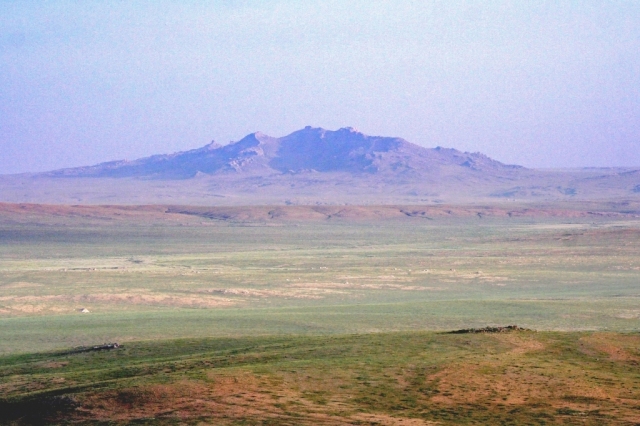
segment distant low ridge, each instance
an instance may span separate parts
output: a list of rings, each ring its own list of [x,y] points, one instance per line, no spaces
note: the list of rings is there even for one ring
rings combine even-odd
[[[183,179],[205,174],[240,173],[254,175],[265,175],[313,172],[346,172],[352,174],[377,174],[413,177],[439,172],[444,168],[458,168],[462,171],[473,171],[493,174],[523,168],[519,166],[506,165],[479,153],[469,153],[447,148],[426,148],[396,137],[369,136],[349,127],[333,131],[308,126],[284,137],[276,138],[258,132],[250,134],[239,141],[222,146],[214,142],[201,148],[167,155],[156,155],[132,161],[113,161],[92,166],[63,169],[45,173],[52,177],[139,177],[169,179]]]

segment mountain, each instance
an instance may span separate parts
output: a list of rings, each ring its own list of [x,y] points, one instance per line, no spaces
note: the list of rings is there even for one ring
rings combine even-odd
[[[449,148],[426,148],[395,137],[368,136],[349,127],[332,131],[309,126],[278,139],[258,132],[224,146],[214,143],[193,150],[126,161],[114,161],[91,166],[64,169],[44,173],[0,176],[0,202],[71,204],[150,204],[215,206],[280,205],[351,205],[484,203],[491,205],[517,202],[532,203],[579,202],[600,200],[615,201],[623,210],[626,203],[640,201],[640,170],[615,168],[602,169],[538,170],[504,164],[479,153],[468,153]]]
[[[399,177],[417,177],[440,172],[444,169],[452,168],[462,172],[472,171],[491,174],[502,173],[523,168],[503,164],[479,153],[465,153],[452,149],[439,148],[427,149],[400,138],[373,136],[368,136],[349,127],[333,131],[308,126],[287,136],[275,138],[259,132],[248,135],[241,140],[222,147],[214,142],[201,148],[167,155],[157,155],[132,161],[114,161],[91,166],[58,170],[45,174],[51,177],[137,177],[167,179],[180,179],[191,178],[203,174],[212,175],[225,173],[266,176],[276,174],[291,174],[309,172],[345,172],[353,175],[374,174]]]

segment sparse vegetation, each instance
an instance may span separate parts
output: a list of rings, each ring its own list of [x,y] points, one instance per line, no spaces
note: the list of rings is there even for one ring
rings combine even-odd
[[[228,338],[133,342],[115,351],[69,354],[41,353],[0,358],[1,421],[22,424],[62,421],[74,424],[116,423],[191,424],[370,424],[388,425],[401,424],[636,424],[640,419],[637,408],[640,401],[640,377],[638,370],[640,337],[636,334],[547,332],[480,334],[454,334],[420,332],[355,335]]]
[[[202,214],[167,213],[156,206],[118,209],[82,207],[84,214],[71,214],[68,207],[39,212],[35,207],[24,213],[0,218],[0,386],[2,421],[23,423],[62,422],[95,424],[101,422],[255,424],[628,424],[639,423],[639,331],[640,221],[629,214],[536,216],[455,214],[424,219],[415,208],[400,219],[299,219],[209,218]],[[450,330],[494,329],[509,324],[540,331],[447,334]],[[97,351],[73,351],[74,346],[90,347],[116,341],[124,347]]]

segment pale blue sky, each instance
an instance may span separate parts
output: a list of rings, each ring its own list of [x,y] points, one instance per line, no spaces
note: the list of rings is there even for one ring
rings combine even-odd
[[[371,135],[399,136],[420,145],[453,147],[466,151],[480,151],[500,161],[534,167],[601,166],[640,166],[640,1],[357,1],[134,1],[0,1],[0,174],[52,169],[196,148],[214,139],[223,144],[257,130],[280,137],[307,125],[332,129],[351,126]]]

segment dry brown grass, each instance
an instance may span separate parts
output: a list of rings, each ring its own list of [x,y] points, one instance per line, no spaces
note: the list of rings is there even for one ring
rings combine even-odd
[[[396,353],[384,362],[376,361],[376,356],[386,356],[379,346],[386,340],[374,338],[368,351],[377,355],[326,364],[292,362],[265,367],[262,363],[255,367],[207,368],[197,378],[173,372],[166,363],[162,383],[142,383],[113,389],[88,391],[80,396],[81,407],[66,419],[72,422],[176,422],[219,424],[338,425],[366,424],[383,425],[488,424],[540,424],[632,425],[639,422],[640,381],[631,368],[638,359],[639,336],[607,333],[585,334],[566,339],[572,335],[536,333],[524,331],[498,334],[443,336],[432,342],[450,345],[450,360],[446,352],[432,355],[441,360],[438,365],[420,365],[431,357],[418,351],[406,359],[406,349],[398,348],[396,343],[387,349]],[[32,386],[32,390],[43,389],[63,383],[50,380]],[[67,365],[48,363],[44,368],[59,369]],[[407,348],[420,343],[418,339],[407,343]]]
[[[632,218],[637,217],[637,212],[628,209],[620,211],[620,206],[604,203],[591,206],[584,203],[569,207],[547,206],[480,206],[446,205],[410,206],[394,205],[366,206],[263,206],[207,207],[156,205],[66,205],[15,203],[0,203],[0,219],[17,223],[30,223],[41,220],[98,220],[102,222],[133,222],[196,223],[203,218],[216,221],[249,222],[286,222],[338,220],[351,221],[407,220],[443,218],[490,217],[502,218],[515,217],[559,218]]]

